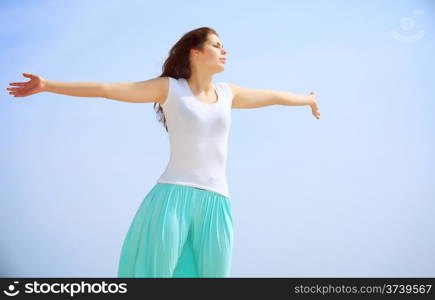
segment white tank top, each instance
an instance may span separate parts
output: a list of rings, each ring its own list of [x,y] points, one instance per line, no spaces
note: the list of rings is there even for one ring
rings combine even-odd
[[[216,192],[230,198],[226,174],[227,148],[231,117],[232,93],[230,88],[226,83],[222,82],[213,85],[218,97],[217,103],[207,103],[203,102],[193,95],[186,79],[182,78],[176,79],[168,76],[169,86],[167,99],[161,106],[165,115],[170,145],[170,158],[165,170],[156,182],[186,185],[211,191]]]

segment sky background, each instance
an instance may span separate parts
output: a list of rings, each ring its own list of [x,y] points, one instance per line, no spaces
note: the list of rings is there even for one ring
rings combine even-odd
[[[159,76],[169,50],[183,34],[198,27],[209,26],[217,31],[228,52],[225,71],[215,75],[213,82],[230,82],[247,88],[278,90],[296,93],[316,92],[321,115],[318,121],[307,106],[271,106],[253,109],[233,109],[228,152],[227,174],[234,218],[234,244],[231,277],[435,277],[435,232],[434,141],[435,5],[433,1],[186,1],[181,6],[178,1],[0,1],[0,213],[0,277],[116,277],[121,246],[136,210],[165,168],[169,157],[169,141],[162,124],[157,121],[153,103],[130,103],[100,98],[84,98],[48,93],[15,99],[6,89],[10,82],[28,81],[23,72],[37,74],[49,80],[109,82],[141,81]]]

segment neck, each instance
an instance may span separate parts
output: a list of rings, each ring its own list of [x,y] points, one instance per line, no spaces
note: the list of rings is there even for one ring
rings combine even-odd
[[[187,80],[191,89],[194,93],[196,95],[214,95],[214,90],[212,82],[212,74],[204,74],[192,73],[192,75]]]

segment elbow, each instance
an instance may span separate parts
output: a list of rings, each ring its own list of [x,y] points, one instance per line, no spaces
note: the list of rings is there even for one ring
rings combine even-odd
[[[110,99],[110,93],[109,89],[110,85],[106,83],[100,83],[99,86],[98,93],[99,97],[104,98]]]
[[[273,92],[272,101],[272,105],[288,105],[286,101],[282,91],[275,91]]]

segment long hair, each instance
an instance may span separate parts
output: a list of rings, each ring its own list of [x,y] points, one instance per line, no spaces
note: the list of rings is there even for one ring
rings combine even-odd
[[[176,79],[183,78],[188,79],[191,75],[190,48],[198,49],[202,50],[205,42],[206,42],[209,34],[215,34],[218,36],[217,32],[213,29],[208,27],[200,27],[184,34],[169,51],[169,54],[162,67],[162,73],[159,77],[171,77]],[[158,121],[162,123],[168,133],[168,129],[166,123],[166,119],[162,108],[158,102],[154,102],[154,109],[156,112]]]

